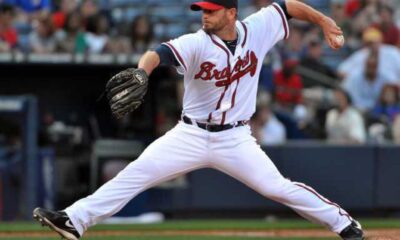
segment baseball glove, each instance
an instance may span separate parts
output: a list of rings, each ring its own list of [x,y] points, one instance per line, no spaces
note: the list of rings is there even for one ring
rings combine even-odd
[[[142,69],[137,69],[131,68],[123,71],[114,76],[107,82],[106,87],[106,93],[110,106],[113,115],[118,119],[122,118],[127,114],[134,111],[136,109],[143,103],[145,94],[146,94],[148,87],[148,77],[146,72]]]

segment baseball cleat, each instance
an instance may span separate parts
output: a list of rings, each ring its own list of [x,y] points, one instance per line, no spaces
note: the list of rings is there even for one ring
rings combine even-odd
[[[33,218],[39,222],[42,226],[47,226],[49,227],[56,232],[62,237],[68,240],[78,240],[80,237],[80,235],[73,225],[71,221],[65,212],[59,211],[54,211],[48,210],[41,208],[36,208],[33,212]]]
[[[339,235],[341,236],[343,240],[365,240],[362,228],[359,222],[353,220],[352,223],[343,230],[342,231]]]

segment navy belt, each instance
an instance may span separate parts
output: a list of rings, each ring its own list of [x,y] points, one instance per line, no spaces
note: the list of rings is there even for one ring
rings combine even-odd
[[[183,116],[182,119],[184,123],[197,126],[200,128],[201,128],[210,132],[218,132],[230,129],[237,127],[243,126],[247,125],[248,121],[239,121],[233,124],[218,125],[214,124],[204,123],[197,122],[191,119],[186,116]]]

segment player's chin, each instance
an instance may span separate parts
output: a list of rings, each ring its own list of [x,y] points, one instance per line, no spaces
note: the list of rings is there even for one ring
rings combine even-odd
[[[214,29],[214,25],[208,22],[204,22],[206,23],[203,23],[203,29],[207,30],[208,31],[213,31]]]
[[[205,25],[203,25],[203,29],[206,33],[211,34],[214,32],[213,29],[213,28],[208,27]]]

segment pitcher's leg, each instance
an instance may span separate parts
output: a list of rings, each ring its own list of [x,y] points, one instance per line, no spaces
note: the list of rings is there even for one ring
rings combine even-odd
[[[282,176],[273,163],[257,144],[252,139],[244,140],[247,136],[243,136],[240,144],[236,144],[235,148],[224,149],[220,149],[216,152],[218,156],[214,163],[213,167],[228,174],[249,186],[264,196],[286,205],[290,207],[305,218],[313,222],[326,226],[334,232],[339,233],[351,223],[351,217],[342,209],[338,205],[333,203],[319,195],[311,188],[303,184],[292,182]]]
[[[105,184],[94,193],[87,197],[78,201],[66,209],[66,213],[70,218],[75,227],[81,235],[87,228],[116,213],[133,198],[143,191],[162,182],[174,178],[184,173],[206,166],[201,156],[206,155],[205,145],[201,136],[191,135],[190,137],[197,142],[188,144],[185,140],[188,134],[184,127],[178,125],[176,128],[150,145],[138,159],[130,164],[114,178]]]

